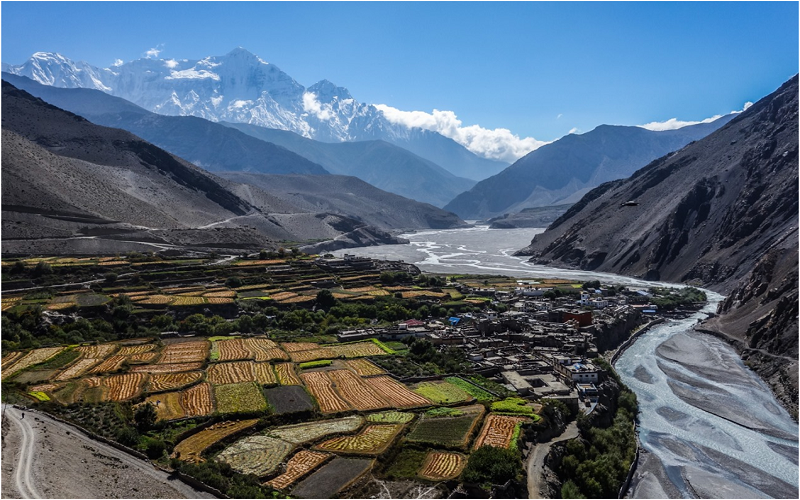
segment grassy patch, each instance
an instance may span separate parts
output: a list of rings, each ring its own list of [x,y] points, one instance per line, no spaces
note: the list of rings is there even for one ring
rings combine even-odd
[[[445,379],[447,382],[456,386],[463,390],[480,402],[486,402],[495,400],[497,398],[485,390],[480,388],[469,382],[457,377],[449,377]]]
[[[385,471],[386,475],[390,480],[404,478],[415,478],[422,465],[427,455],[427,451],[404,447],[394,460]]]
[[[372,414],[367,416],[367,421],[375,423],[407,423],[414,419],[414,414],[408,412],[388,411]]]
[[[71,349],[69,350],[63,351],[57,355],[43,363],[37,366],[37,368],[44,369],[58,369],[63,367],[74,361],[80,356],[80,352]]]
[[[300,369],[308,369],[326,366],[330,366],[333,362],[330,360],[316,360],[318,361],[313,361],[302,363],[298,365]]]
[[[372,337],[371,341],[388,354],[392,355],[396,354],[396,351],[385,344],[379,340]]]
[[[534,411],[532,407],[526,405],[530,402],[524,399],[512,397],[513,398],[508,398],[501,401],[497,401],[491,404],[491,410],[498,413],[515,415],[534,416]]]
[[[413,391],[438,404],[448,404],[468,401],[474,399],[467,392],[456,386],[447,382],[442,381],[440,382],[421,382]]]
[[[50,401],[50,397],[45,393],[41,391],[31,391],[33,392],[29,392],[29,394],[38,400],[43,402]]]
[[[434,417],[440,416],[441,417],[447,417],[445,416],[454,417],[461,416],[462,412],[458,409],[446,407],[440,407],[436,408],[433,408],[425,412],[425,414]]]
[[[214,387],[214,391],[216,402],[216,406],[219,413],[248,413],[265,412],[267,409],[267,404],[261,392],[255,383],[247,382],[245,383],[219,385]]]

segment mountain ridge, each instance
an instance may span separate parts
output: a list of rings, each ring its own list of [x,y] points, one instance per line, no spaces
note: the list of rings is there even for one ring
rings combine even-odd
[[[73,88],[93,88],[130,101],[150,111],[164,115],[196,116],[214,121],[228,121],[293,131],[303,136],[325,142],[344,142],[358,140],[384,139],[438,164],[456,176],[485,177],[505,167],[506,163],[480,157],[456,142],[438,133],[391,123],[374,105],[357,102],[347,90],[323,79],[307,89],[277,67],[240,47],[223,56],[210,56],[199,60],[139,59],[110,68],[98,68],[84,62],[77,63],[57,53],[38,52],[21,65],[2,64],[3,71],[28,77],[42,84]]]
[[[705,322],[700,329],[718,334],[733,343],[797,418],[798,392],[798,329],[797,312],[798,238],[798,79],[797,74],[770,95],[766,96],[720,129],[675,153],[659,158],[624,180],[611,181],[594,189],[517,254],[530,256],[533,263],[637,276],[645,279],[692,283],[730,295],[719,305],[718,316]]]
[[[480,182],[448,203],[445,208],[467,219],[483,219],[516,212],[528,208],[574,203],[585,193],[604,182],[626,177],[653,160],[704,136],[728,122],[735,115],[728,115],[710,123],[693,125],[674,130],[656,132],[636,126],[602,125],[584,134],[571,134],[529,153],[498,174]]]

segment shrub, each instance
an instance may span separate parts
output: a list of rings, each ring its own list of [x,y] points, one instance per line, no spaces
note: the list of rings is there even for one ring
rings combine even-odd
[[[509,480],[517,477],[522,471],[522,464],[518,453],[512,450],[488,446],[484,446],[476,450],[470,455],[466,466],[464,470],[463,477],[466,482],[482,484],[503,484]]]

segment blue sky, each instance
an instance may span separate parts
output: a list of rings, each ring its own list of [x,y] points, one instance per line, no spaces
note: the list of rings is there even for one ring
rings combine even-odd
[[[387,105],[400,110],[431,113],[435,109],[452,111],[465,126],[476,125],[489,129],[506,128],[516,135],[550,142],[574,129],[585,132],[602,123],[633,125],[675,118],[692,121],[739,109],[773,91],[798,70],[798,6],[797,2],[556,3],[441,3],[163,2],[145,3],[123,2],[2,2],[2,61],[18,65],[36,51],[52,51],[99,66],[108,66],[117,58],[127,61],[141,57],[151,48],[161,49],[160,57],[197,59],[226,53],[239,45],[273,63],[307,87],[324,77],[349,89],[358,101]]]

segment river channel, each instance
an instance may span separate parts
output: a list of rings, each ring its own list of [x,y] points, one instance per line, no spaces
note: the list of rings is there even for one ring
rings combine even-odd
[[[709,303],[701,312],[682,320],[670,320],[647,331],[618,359],[615,366],[624,382],[637,394],[640,406],[639,437],[645,453],[627,495],[636,498],[798,498],[798,427],[761,379],[746,367],[732,348],[714,337],[692,331],[692,325],[715,310],[721,295],[708,291]],[[535,265],[511,254],[529,244],[532,237],[544,229],[516,229],[490,230],[485,225],[465,229],[424,231],[402,235],[410,244],[359,248],[334,252],[414,263],[424,272],[456,274],[497,274],[523,278],[554,277],[581,280],[595,279],[632,286],[651,286],[655,283],[617,275],[560,269]]]

